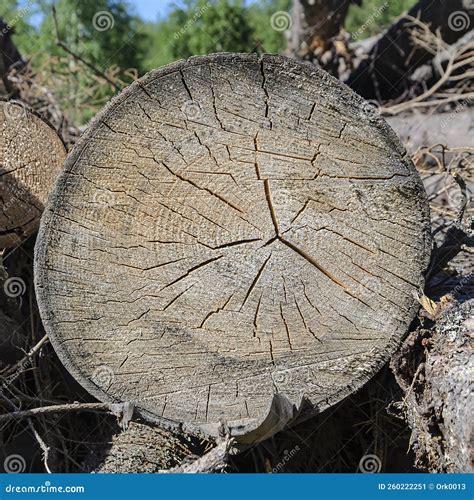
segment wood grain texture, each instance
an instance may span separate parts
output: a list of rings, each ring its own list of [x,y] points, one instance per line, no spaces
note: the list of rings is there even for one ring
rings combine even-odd
[[[11,101],[9,102],[0,102],[0,201],[2,208],[0,215],[0,250],[19,244],[38,229],[41,215],[48,196],[52,189],[56,178],[64,163],[66,152],[64,145],[54,129],[22,104]]]
[[[177,466],[188,457],[193,457],[192,449],[185,440],[168,431],[136,422],[131,422],[127,430],[123,430],[112,427],[113,433],[104,436],[103,431],[92,436],[88,439],[93,444],[89,446],[90,450],[84,464],[85,472],[98,473],[157,473]]]
[[[421,182],[395,135],[381,118],[364,113],[364,101],[320,69],[278,56],[216,54],[174,63],[147,75],[120,94],[97,116],[71,155],[44,216],[36,249],[36,286],[42,318],[56,350],[71,373],[98,398],[105,401],[133,401],[141,415],[162,425],[215,437],[223,426],[242,441],[257,441],[279,430],[299,413],[300,419],[328,407],[360,387],[392,355],[417,310],[411,293],[422,285],[430,251],[428,208]]]

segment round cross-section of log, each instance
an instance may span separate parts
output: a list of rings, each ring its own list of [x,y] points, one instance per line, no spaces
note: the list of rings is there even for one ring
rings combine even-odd
[[[26,108],[23,103],[13,101],[5,102],[1,101],[0,106],[0,198],[2,206],[0,217],[0,249],[5,249],[18,244],[37,230],[44,205],[66,157],[66,150],[60,138],[52,127]]]
[[[42,317],[56,350],[71,373],[93,394],[103,401],[132,401],[143,416],[165,425],[183,425],[188,431],[216,435],[221,424],[244,441],[256,441],[277,431],[291,420],[326,408],[361,386],[393,354],[416,310],[412,293],[421,286],[430,251],[428,210],[424,192],[414,168],[391,129],[350,90],[316,67],[276,56],[218,54],[175,63],[151,73],[129,87],[98,115],[70,157],[43,219],[36,251],[36,285]]]

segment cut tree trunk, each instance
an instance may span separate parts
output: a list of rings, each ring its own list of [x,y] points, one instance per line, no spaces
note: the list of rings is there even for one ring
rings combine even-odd
[[[349,7],[351,3],[356,3],[360,5],[360,0],[294,0],[292,14],[292,29],[289,44],[289,49],[295,54],[303,55],[306,53],[322,53],[327,50],[330,39],[338,35],[344,23]]]
[[[432,60],[434,53],[416,44],[410,33],[414,28],[412,20],[402,17],[388,29],[386,33],[379,38],[368,54],[366,59],[352,72],[346,83],[354,90],[366,99],[382,101],[396,98],[402,95],[412,83],[408,78],[416,69]],[[464,0],[420,0],[408,13],[409,17],[417,18],[428,26],[434,34],[439,32],[444,41],[449,44],[453,44],[471,30],[474,25],[474,7],[471,1]]]
[[[293,0],[291,31],[288,43],[288,53],[295,57],[316,62],[336,77],[339,73],[340,59],[348,63],[350,58],[347,48],[347,40],[339,36],[351,3],[361,4],[361,0]]]
[[[167,426],[206,436],[229,434],[244,443],[266,438],[296,419],[303,419],[338,402],[366,382],[397,348],[417,310],[412,293],[421,286],[430,255],[430,229],[428,207],[420,179],[392,130],[381,118],[367,111],[365,101],[316,66],[277,56],[218,54],[182,61],[152,72],[129,87],[97,116],[69,158],[44,217],[36,246],[35,278],[41,317],[57,352],[70,372],[94,395],[104,401],[132,401],[143,417]]]
[[[37,230],[44,205],[66,157],[66,151],[64,145],[54,129],[36,115],[31,112],[21,103],[14,101],[0,102],[0,197],[2,208],[0,219],[0,250],[17,245]]]

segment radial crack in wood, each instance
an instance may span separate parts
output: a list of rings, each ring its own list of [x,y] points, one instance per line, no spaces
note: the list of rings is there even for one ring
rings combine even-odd
[[[106,402],[131,401],[142,416],[161,425],[209,436],[230,435],[243,442],[255,442],[283,428],[287,423],[309,416],[336,403],[366,382],[397,348],[417,310],[412,292],[421,286],[430,255],[429,216],[425,194],[416,171],[392,130],[380,117],[366,116],[363,100],[320,69],[278,56],[218,54],[181,61],[152,72],[117,96],[93,122],[69,158],[43,220],[36,250],[36,286],[42,317],[50,339],[67,368],[93,395]]]

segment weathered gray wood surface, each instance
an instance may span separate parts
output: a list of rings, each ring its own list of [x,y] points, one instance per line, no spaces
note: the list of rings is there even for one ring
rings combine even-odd
[[[132,401],[141,415],[165,426],[213,436],[224,430],[244,441],[256,441],[279,430],[300,412],[307,416],[335,403],[365,383],[396,349],[417,309],[412,294],[422,283],[430,252],[428,205],[418,175],[394,133],[379,116],[372,115],[359,97],[315,66],[276,56],[218,54],[175,63],[151,73],[129,87],[97,116],[71,155],[43,219],[36,250],[36,286],[43,322],[56,350],[71,373],[98,398],[105,401]]]
[[[185,440],[180,438],[168,431],[135,422],[131,422],[127,430],[119,430],[111,436],[93,436],[90,440],[95,442],[90,448],[90,453],[84,464],[85,471],[99,473],[154,473],[163,471],[178,465],[187,457],[192,456],[192,452]]]
[[[432,423],[436,422],[439,426],[439,434],[443,440],[437,440],[434,436],[429,439],[430,433],[426,428],[418,429],[419,433],[425,431],[424,436],[418,435],[419,441],[427,440],[423,443],[428,449],[428,455],[432,461],[437,456],[438,470],[450,472],[473,472],[474,452],[473,448],[474,432],[474,357],[472,348],[474,344],[474,300],[471,300],[450,311],[437,327],[433,341],[433,349],[428,355],[425,367],[425,376],[428,383],[424,393],[423,408],[424,412],[433,414]]]
[[[63,165],[66,155],[65,147],[54,129],[40,118],[28,110],[23,104],[12,101],[6,102],[0,101],[0,201],[2,210],[0,214],[0,250],[20,243],[38,229],[40,218],[48,195],[52,189],[56,178]]]
[[[405,341],[399,353],[392,359],[392,368],[405,394],[403,401],[399,406],[412,429],[411,444],[415,454],[417,467],[433,472],[468,473],[473,471],[474,454],[473,450],[474,424],[472,417],[474,409],[473,345],[474,335],[474,300],[465,295],[461,303],[452,299],[447,308],[437,320],[431,331],[414,331]],[[471,277],[466,276],[461,283],[468,284]],[[412,366],[412,359],[416,360],[421,359],[420,364]],[[420,353],[420,343],[424,352]]]

